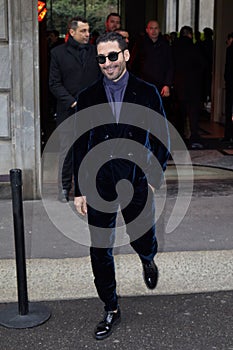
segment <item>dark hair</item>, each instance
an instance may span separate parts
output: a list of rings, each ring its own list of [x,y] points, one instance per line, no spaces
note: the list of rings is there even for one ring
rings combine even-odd
[[[121,31],[129,32],[127,30],[121,27],[120,28],[116,28],[114,31],[116,32]]]
[[[60,34],[59,31],[54,29],[55,30],[51,30],[51,34],[53,34],[57,37],[59,37]]]
[[[76,30],[78,26],[78,22],[88,23],[88,22],[85,18],[80,16],[75,16],[77,17],[73,17],[68,23],[68,32],[71,29]]]
[[[233,38],[233,32],[229,33],[228,32],[227,39]]]
[[[98,37],[96,41],[96,45],[98,46],[98,44],[102,42],[117,41],[121,50],[125,50],[129,47],[128,46],[124,38],[118,33],[114,31],[115,32],[108,32],[103,34]]]
[[[171,33],[170,31],[170,36],[174,36],[176,39],[178,35],[176,31],[172,31]]]
[[[207,27],[206,26],[203,30],[204,34],[206,38],[212,38],[213,34],[213,30],[211,28]]]
[[[106,19],[106,23],[108,21],[111,16],[119,17],[121,21],[121,16],[117,13],[111,12],[113,13],[108,14],[107,18]]]
[[[193,31],[192,27],[188,26],[183,26],[180,31],[180,36],[182,37],[190,35],[193,35]]]

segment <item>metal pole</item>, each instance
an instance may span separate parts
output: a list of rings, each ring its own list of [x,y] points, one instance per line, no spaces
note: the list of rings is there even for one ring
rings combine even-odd
[[[15,246],[16,264],[17,276],[18,298],[18,304],[13,303],[0,313],[0,324],[8,328],[30,328],[42,324],[50,318],[51,314],[47,307],[38,303],[28,303],[27,284],[25,251],[24,228],[22,194],[22,174],[20,169],[12,169],[10,172],[10,178],[12,193],[12,199],[13,215],[15,239]]]
[[[24,226],[23,210],[22,199],[22,173],[20,169],[11,169],[10,172],[10,177],[12,196],[13,221],[14,223],[15,246],[16,260],[17,278],[18,294],[18,307],[20,315],[26,315],[28,312],[28,302],[27,285],[25,251]]]

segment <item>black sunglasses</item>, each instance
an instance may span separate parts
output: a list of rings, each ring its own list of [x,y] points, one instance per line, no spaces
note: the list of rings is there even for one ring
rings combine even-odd
[[[125,50],[121,50],[118,52],[110,52],[107,56],[101,55],[102,54],[96,56],[97,61],[99,64],[103,64],[107,61],[106,60],[107,57],[110,61],[114,62],[112,61],[117,61],[119,53],[123,52]]]

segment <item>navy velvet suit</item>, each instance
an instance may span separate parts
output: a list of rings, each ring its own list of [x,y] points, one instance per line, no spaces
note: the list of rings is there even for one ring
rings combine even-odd
[[[88,220],[91,237],[91,258],[96,288],[101,299],[104,303],[107,311],[117,309],[116,283],[113,258],[112,253],[118,205],[122,207],[122,215],[126,224],[126,231],[130,238],[130,244],[138,254],[142,262],[147,262],[152,260],[157,252],[157,241],[155,235],[155,207],[153,194],[148,185],[148,181],[153,187],[160,188],[169,153],[167,147],[169,143],[168,128],[160,96],[155,86],[147,83],[130,74],[121,109],[119,123],[115,122],[115,117],[108,102],[102,79],[81,93],[78,100],[78,111],[83,110],[96,105],[95,113],[92,109],[87,114],[88,124],[91,129],[77,140],[74,146],[74,170],[75,196],[87,195]],[[96,146],[109,140],[114,142],[106,143],[105,158],[102,166],[97,173],[96,182],[90,179],[88,169],[86,175],[86,185],[82,194],[78,181],[78,174],[79,168],[85,156]],[[128,194],[128,187],[123,182],[120,197],[116,187],[119,181],[124,179],[131,183],[133,189],[132,200],[127,204]],[[98,209],[98,200],[93,193],[92,186],[96,186],[98,194],[107,202],[107,212]],[[135,226],[131,224],[141,213],[146,203],[147,209]],[[95,118],[101,119],[101,112],[103,119],[103,124],[94,128]],[[140,153],[133,142],[129,141],[136,141],[142,148]],[[154,166],[152,160],[153,154],[159,162]],[[156,135],[152,135],[153,123],[156,127]],[[162,115],[160,120],[152,110]],[[79,122],[79,114],[77,114],[77,129]],[[163,142],[157,139],[161,137]],[[97,156],[101,158],[101,152]]]

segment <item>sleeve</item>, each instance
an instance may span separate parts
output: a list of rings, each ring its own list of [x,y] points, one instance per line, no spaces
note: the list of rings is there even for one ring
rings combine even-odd
[[[74,197],[86,195],[82,193],[81,192],[79,185],[78,177],[79,171],[80,166],[87,152],[88,148],[87,148],[89,136],[89,133],[85,133],[85,134],[81,136],[77,139],[73,145],[72,153],[73,155],[73,165],[74,185]]]
[[[150,133],[150,149],[154,157],[156,157],[158,164],[156,167],[152,166],[150,162],[148,176],[150,184],[157,189],[160,188],[164,180],[164,173],[166,169],[168,160],[170,155],[170,137],[168,124],[166,116],[164,110],[161,98],[156,88],[155,88],[153,101],[154,99],[153,110],[156,111],[154,120],[150,121],[150,123],[153,122],[153,127],[149,126],[150,130],[156,130],[156,133]],[[158,117],[157,112],[159,115]]]
[[[79,173],[79,169],[84,158],[88,151],[88,145],[90,137],[91,130],[88,131],[82,135],[76,138],[76,140],[73,145],[72,150],[73,160],[73,164],[74,186],[74,197],[86,195],[85,194],[81,192],[79,185],[78,177]],[[83,102],[82,93],[80,93],[76,108],[77,113],[76,114],[76,120],[75,127],[76,135],[78,135],[78,133],[79,123],[82,121],[79,119],[79,115],[78,111],[80,111],[85,108],[85,103]]]
[[[174,72],[174,65],[173,61],[172,50],[170,46],[168,45],[167,44],[166,53],[166,62],[167,60],[166,68],[165,81],[165,85],[169,86],[170,88],[173,84]]]
[[[226,50],[225,67],[224,72],[224,76],[225,82],[227,85],[228,86],[232,86],[233,84],[232,79],[233,81],[233,69],[232,65],[233,59],[233,47],[231,46],[229,46]]]
[[[75,98],[70,94],[64,86],[63,84],[62,73],[62,69],[59,63],[58,56],[57,58],[56,47],[55,49],[51,51],[51,58],[49,76],[49,84],[50,90],[52,93],[65,107],[68,110],[73,103],[75,102]]]

